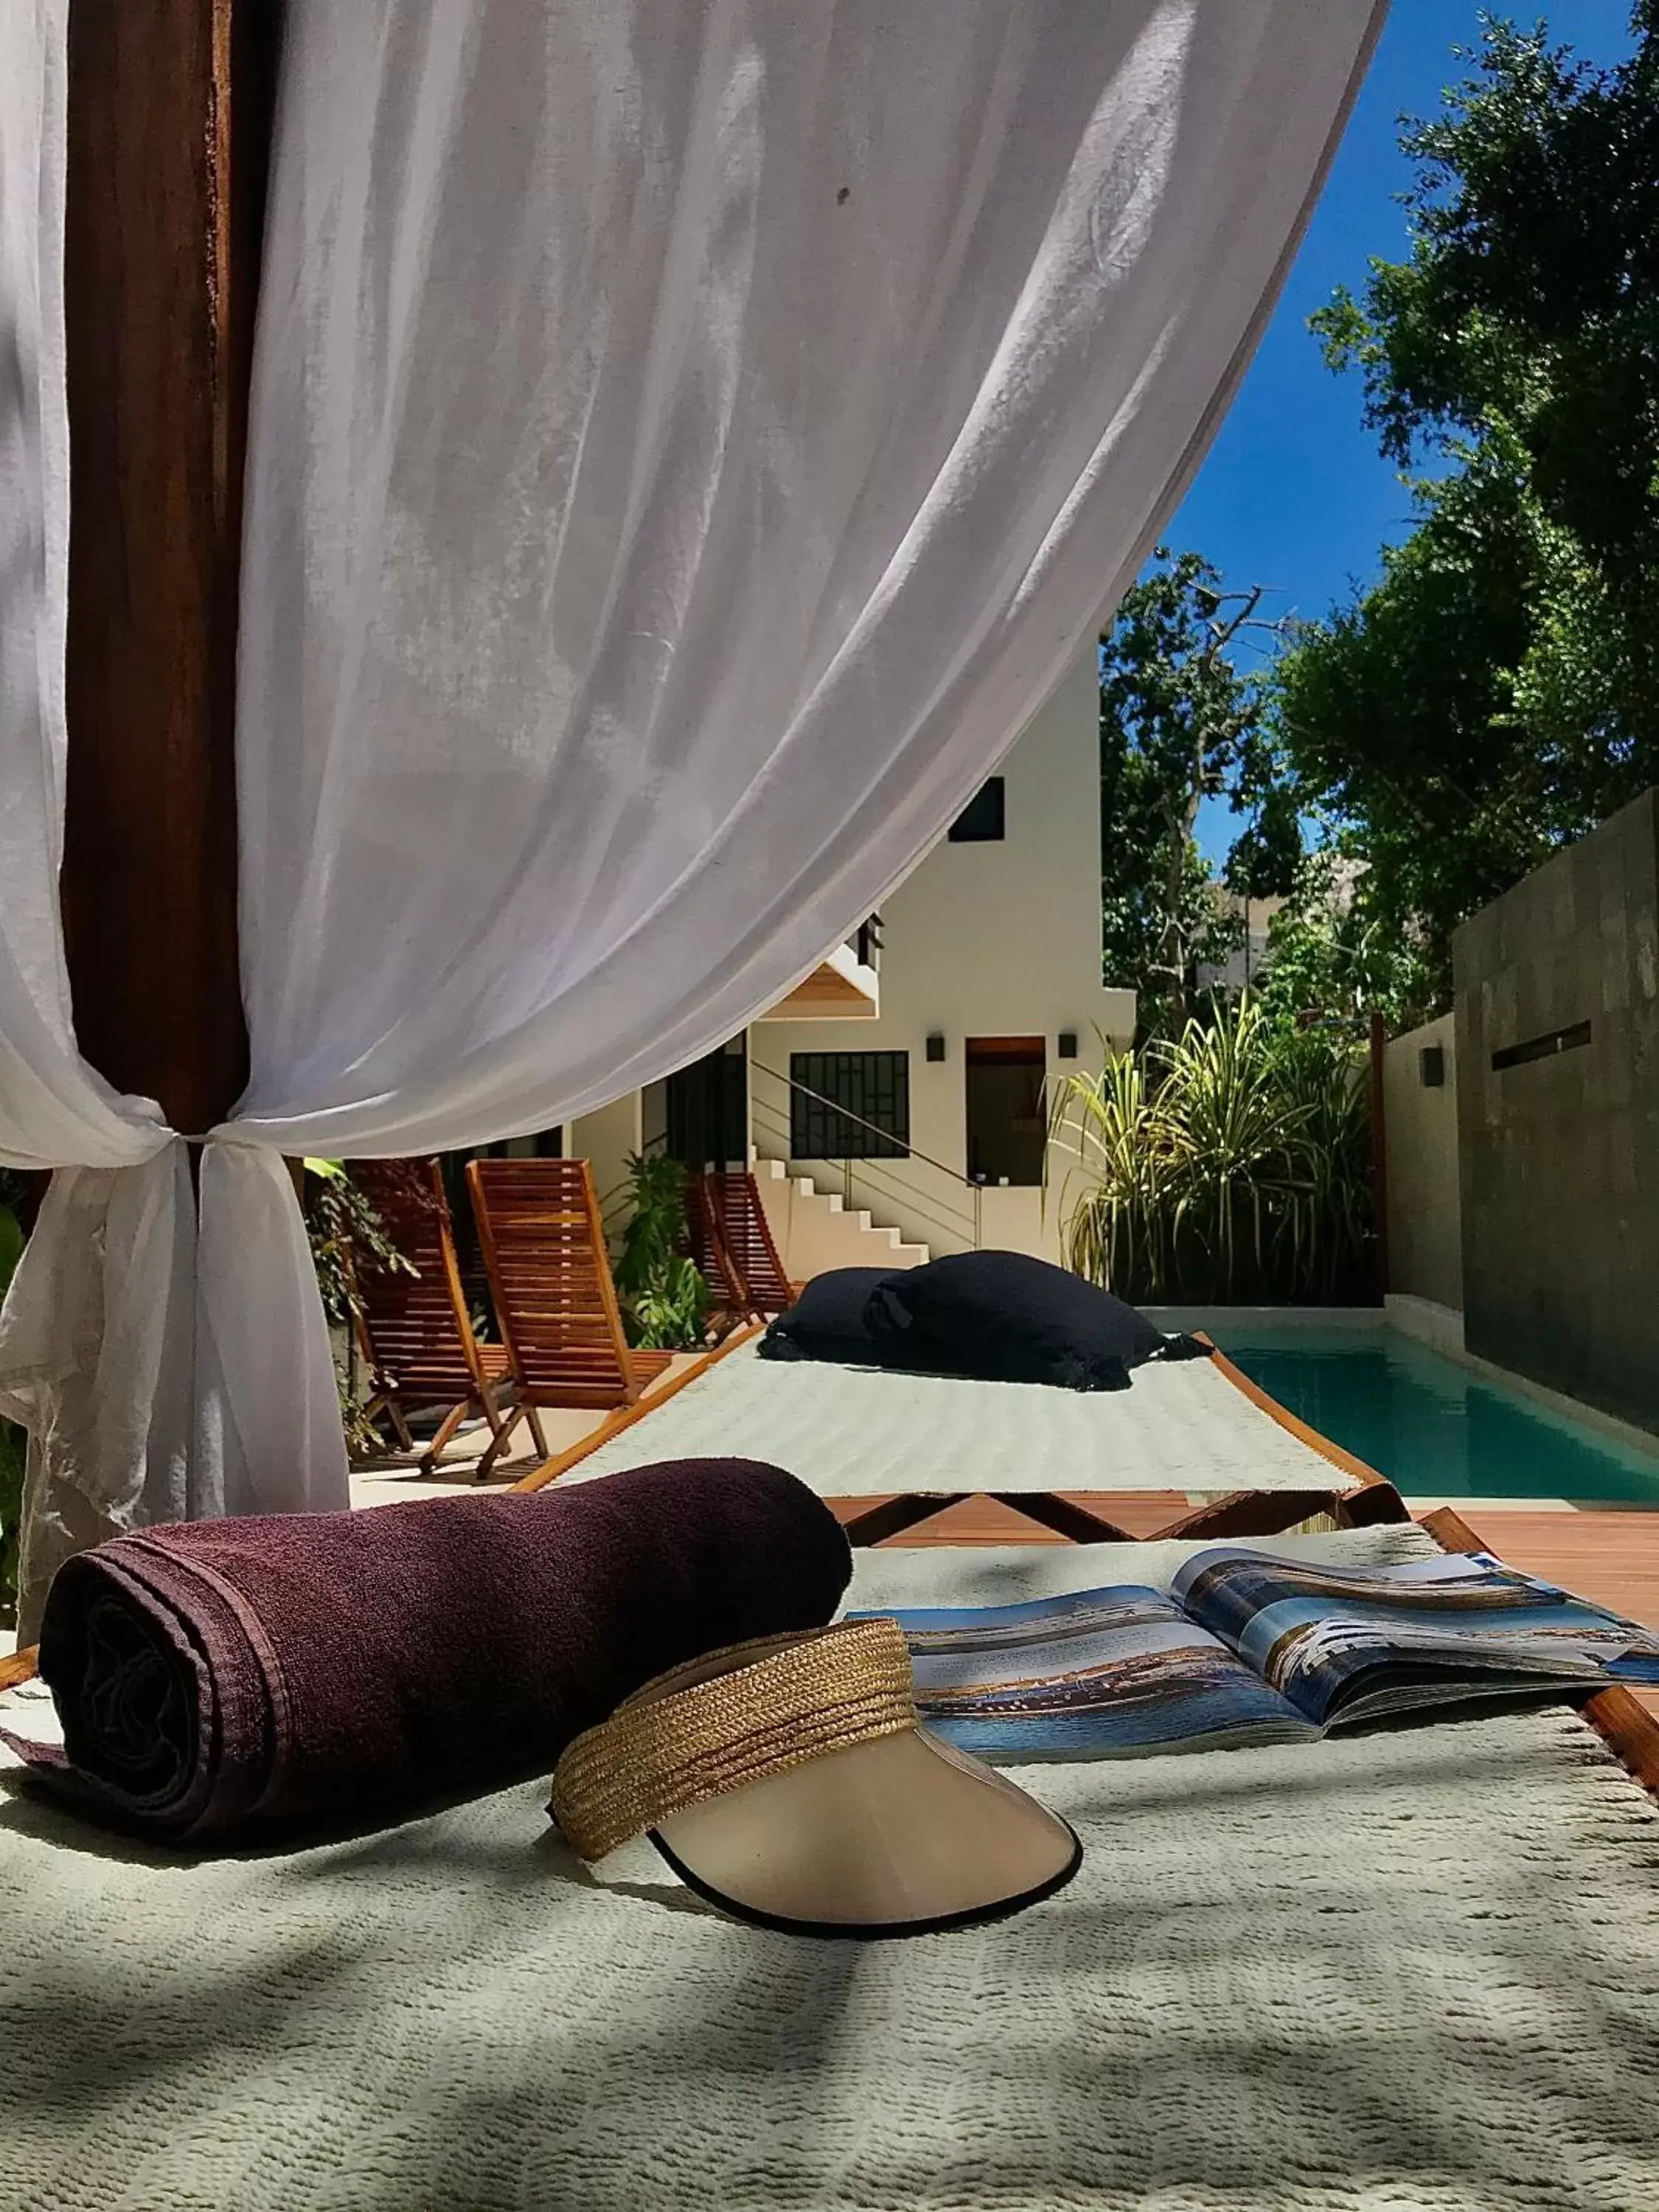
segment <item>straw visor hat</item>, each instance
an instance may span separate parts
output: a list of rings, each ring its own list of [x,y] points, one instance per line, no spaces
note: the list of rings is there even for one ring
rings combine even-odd
[[[998,1917],[1052,1894],[1076,1872],[1082,1850],[1070,1827],[1009,1780],[929,1735],[917,1722],[908,1648],[897,1624],[878,1616],[727,1647],[657,1678],[566,1748],[554,1777],[550,1810],[570,1847],[592,1863],[645,1832],[680,1879],[710,1902],[749,1922],[813,1936],[878,1937],[938,1931]]]

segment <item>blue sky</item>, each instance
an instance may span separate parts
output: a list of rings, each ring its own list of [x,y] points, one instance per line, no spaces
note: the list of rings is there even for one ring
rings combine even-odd
[[[1205,553],[1234,587],[1259,582],[1277,587],[1267,611],[1317,617],[1375,578],[1381,546],[1409,528],[1409,500],[1362,423],[1359,380],[1327,372],[1305,320],[1340,283],[1358,290],[1370,258],[1402,258],[1406,246],[1405,216],[1394,198],[1409,180],[1410,167],[1398,152],[1396,117],[1435,112],[1442,88],[1468,73],[1450,49],[1479,44],[1477,0],[1395,0],[1375,59],[1284,294],[1244,384],[1193,488],[1164,535],[1170,546]],[[1616,60],[1629,50],[1627,0],[1536,0],[1491,10],[1528,26],[1542,18],[1554,38],[1595,62]],[[1238,825],[1223,801],[1206,805],[1199,842],[1213,858],[1224,853]]]

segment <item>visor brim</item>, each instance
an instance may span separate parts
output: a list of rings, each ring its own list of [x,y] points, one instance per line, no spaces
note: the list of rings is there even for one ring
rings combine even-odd
[[[732,1917],[761,1927],[809,1936],[871,1940],[942,1932],[1001,1917],[1053,1896],[1077,1873],[1082,1849],[1071,1826],[1009,1780],[918,1727],[828,1754],[678,1812],[650,1832],[666,1864],[692,1892]]]

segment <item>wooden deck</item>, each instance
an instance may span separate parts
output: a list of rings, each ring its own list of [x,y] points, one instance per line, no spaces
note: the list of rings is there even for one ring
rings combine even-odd
[[[1510,1509],[1482,1516],[1479,1499],[1459,1504],[1459,1514],[1495,1553],[1516,1567],[1558,1583],[1592,1601],[1659,1630],[1659,1513],[1637,1511],[1533,1512]]]
[[[1659,1513],[1643,1511],[1532,1512],[1506,1510],[1481,1516],[1478,1499],[1459,1507],[1461,1516],[1495,1554],[1521,1570],[1540,1576],[1596,1604],[1659,1630]],[[1632,1692],[1648,1711],[1659,1717],[1659,1688],[1636,1688]]]

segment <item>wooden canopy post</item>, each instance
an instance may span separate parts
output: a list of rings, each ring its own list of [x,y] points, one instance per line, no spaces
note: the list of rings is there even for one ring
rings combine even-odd
[[[70,0],[65,290],[71,485],[67,665],[68,761],[62,905],[76,1035],[83,1054],[118,1089],[156,1098],[173,1128],[197,1135],[226,1115],[246,1085],[248,1052],[237,957],[234,685],[242,481],[249,378],[279,30],[277,0]]]

